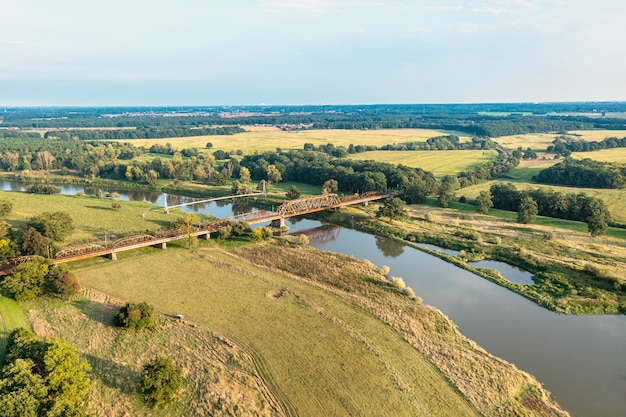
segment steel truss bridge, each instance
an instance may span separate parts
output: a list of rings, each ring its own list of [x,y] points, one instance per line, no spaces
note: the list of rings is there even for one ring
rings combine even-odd
[[[69,246],[62,249],[51,258],[55,264],[68,262],[100,256],[105,256],[115,260],[119,252],[135,249],[148,246],[153,246],[165,249],[168,242],[194,237],[209,239],[211,234],[225,227],[234,222],[243,221],[252,224],[271,222],[275,226],[284,226],[284,219],[315,212],[358,204],[366,204],[371,201],[387,198],[391,195],[375,192],[369,192],[361,195],[356,194],[350,196],[340,197],[336,194],[326,194],[286,201],[275,211],[260,210],[216,220],[203,226],[186,229],[171,229],[153,235],[149,234],[141,234],[124,237],[105,245],[91,243]],[[0,262],[0,275],[6,275],[10,273],[20,264],[34,258],[30,256],[23,256]]]

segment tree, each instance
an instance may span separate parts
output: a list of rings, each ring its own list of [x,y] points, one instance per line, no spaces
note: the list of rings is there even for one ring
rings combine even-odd
[[[323,193],[327,194],[330,193],[336,193],[338,190],[338,184],[337,180],[333,179],[329,179],[324,182],[322,187]]]
[[[455,191],[459,188],[459,184],[458,180],[456,176],[449,175],[442,178],[438,191],[438,202],[441,207],[448,207],[449,204],[454,198]]]
[[[13,201],[7,197],[0,197],[0,216],[5,216],[10,213],[13,207]]]
[[[35,257],[34,259],[20,264],[16,267],[16,271],[12,274],[6,277],[2,282],[2,288],[9,292],[18,301],[28,301],[36,298],[43,293],[44,289],[45,280],[49,270],[49,265],[47,260],[41,257]]]
[[[74,275],[69,272],[69,268],[63,264],[58,264],[52,266],[49,270],[49,272],[46,278],[46,290],[64,299],[69,299],[80,292],[80,285]]]
[[[489,210],[493,205],[491,193],[487,190],[488,191],[481,191],[476,199],[476,205],[478,212],[483,214],[487,214]]]
[[[60,211],[55,212],[45,212],[39,215],[33,217],[28,221],[27,226],[32,227],[37,230],[43,235],[55,241],[61,241],[74,230],[73,222],[71,217],[68,213]]]
[[[251,180],[251,174],[249,169],[245,167],[241,167],[240,170],[239,174],[240,180],[243,184],[249,184]]]
[[[282,176],[281,172],[277,169],[275,165],[271,164],[267,166],[266,173],[266,177],[269,184],[279,182],[282,180]]]
[[[210,149],[213,148],[213,144],[211,142],[207,142],[205,146],[206,149]]]
[[[144,365],[143,372],[143,376],[140,388],[141,393],[144,395],[144,399],[152,405],[157,406],[171,401],[182,385],[182,370],[174,365],[172,359],[161,356]]]
[[[128,329],[137,330],[147,329],[152,330],[155,326],[154,307],[146,302],[135,303],[129,302],[122,307],[121,307],[119,312],[115,318],[115,324],[120,327],[124,327]]]
[[[3,369],[0,381],[0,416],[33,416],[60,417],[65,416],[80,417],[87,416],[86,397],[90,387],[90,381],[87,374],[90,368],[86,360],[79,358],[76,349],[60,341],[39,339],[23,328],[17,328],[9,337],[8,351],[6,357],[7,363]]]
[[[45,257],[51,257],[52,247],[52,240],[44,236],[38,231],[30,226],[22,236],[22,242],[21,246],[22,254],[27,255],[33,255]]]
[[[592,236],[599,236],[605,233],[608,229],[608,224],[609,214],[608,210],[601,200],[597,199],[594,199],[589,202],[589,206],[588,208],[590,213],[587,219],[588,230]]]
[[[295,185],[291,185],[290,189],[286,194],[286,199],[289,200],[293,200],[298,199],[301,197],[301,193],[297,188]]]
[[[526,224],[533,223],[536,216],[538,212],[538,208],[537,203],[531,196],[527,195],[521,198],[520,204],[517,213],[517,220],[519,223]]]
[[[406,203],[399,198],[395,197],[386,200],[382,206],[380,206],[376,213],[376,217],[388,217],[389,219],[393,219],[401,217],[406,215]]]

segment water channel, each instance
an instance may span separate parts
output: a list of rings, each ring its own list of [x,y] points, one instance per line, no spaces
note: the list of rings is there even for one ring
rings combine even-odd
[[[456,323],[462,333],[489,351],[537,377],[563,407],[576,417],[603,417],[626,416],[626,316],[572,316],[553,313],[506,289],[421,251],[400,243],[349,229],[306,219],[292,219],[287,221],[291,233],[303,232],[309,236],[310,244],[318,249],[342,253],[390,267],[390,275],[402,277],[426,303],[440,309]],[[239,209],[228,204],[210,203],[185,209],[221,217],[231,216]],[[121,199],[147,201],[162,206],[164,194],[118,191]],[[65,194],[91,193],[81,187],[61,187]],[[0,182],[0,190],[21,190],[19,184]],[[516,280],[506,275],[508,271],[502,271],[505,278]],[[168,205],[175,204],[168,197]]]

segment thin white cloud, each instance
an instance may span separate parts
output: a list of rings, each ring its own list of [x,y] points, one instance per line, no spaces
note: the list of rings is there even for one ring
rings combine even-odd
[[[509,10],[499,7],[492,7],[486,6],[488,7],[480,7],[474,8],[473,7],[472,12],[479,13],[483,13],[496,15],[500,15],[508,12]]]

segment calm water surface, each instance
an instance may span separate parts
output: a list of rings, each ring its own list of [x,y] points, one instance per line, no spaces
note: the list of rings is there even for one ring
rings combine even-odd
[[[510,291],[426,253],[397,242],[344,228],[304,219],[287,220],[292,233],[305,232],[309,237],[311,245],[319,249],[342,253],[390,267],[390,275],[402,277],[426,303],[440,309],[456,323],[463,334],[474,340],[488,351],[514,364],[537,377],[563,407],[576,417],[609,417],[626,416],[626,316],[570,316],[553,313]],[[243,206],[211,203],[184,209],[223,218],[250,209]],[[121,199],[147,201],[163,207],[164,194],[135,191],[118,191]],[[63,194],[95,194],[97,190],[80,187],[62,187]],[[23,185],[5,181],[0,183],[1,190],[23,190]],[[186,201],[185,197],[168,196],[168,206]],[[515,279],[504,271],[502,275],[511,280]]]

